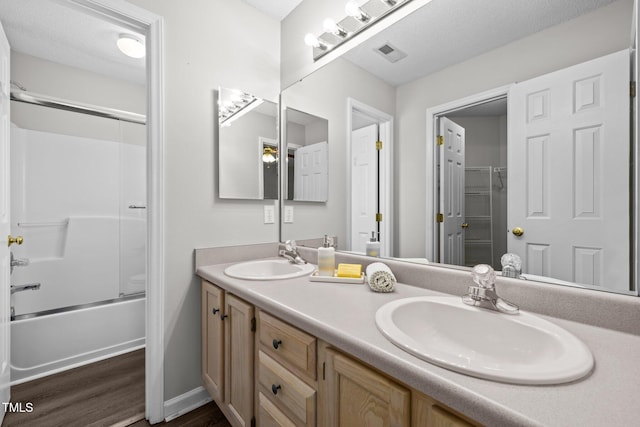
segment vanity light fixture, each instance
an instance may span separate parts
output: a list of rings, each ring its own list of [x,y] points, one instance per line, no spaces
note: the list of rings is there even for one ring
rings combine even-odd
[[[367,0],[360,6],[361,1],[351,0],[345,4],[345,12],[347,16],[338,22],[330,18],[325,19],[323,23],[324,33],[319,36],[309,33],[304,38],[306,44],[312,48],[313,60],[316,61],[334,49],[396,10],[410,2],[412,0]]]
[[[138,59],[144,57],[146,53],[145,45],[143,41],[140,37],[129,34],[120,34],[118,39],[116,43],[120,51],[129,57]]]

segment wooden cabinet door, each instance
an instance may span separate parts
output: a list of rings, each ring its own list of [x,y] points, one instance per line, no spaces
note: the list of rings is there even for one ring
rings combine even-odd
[[[223,322],[220,317],[224,309],[224,291],[208,282],[202,280],[202,376],[204,385],[212,398],[220,402],[224,400],[224,335]]]
[[[473,427],[478,425],[471,420],[449,408],[447,408],[428,396],[416,391],[412,391],[412,427]]]
[[[229,420],[232,425],[241,427],[250,426],[253,415],[254,375],[254,337],[252,329],[252,321],[254,317],[254,307],[231,294],[227,294],[225,300],[225,308],[223,317],[225,329],[225,354],[226,358],[225,371],[225,402],[229,410]]]
[[[410,427],[410,391],[365,366],[330,349],[325,349],[322,357],[325,363],[324,378],[319,381],[320,394],[322,398],[322,423],[338,427],[365,426],[396,427]]]
[[[262,393],[258,393],[258,423],[260,427],[296,427],[296,425],[284,414],[266,397]]]

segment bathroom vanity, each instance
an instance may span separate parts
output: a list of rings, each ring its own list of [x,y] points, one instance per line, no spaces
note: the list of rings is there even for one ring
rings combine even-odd
[[[635,356],[640,353],[640,339],[637,325],[627,325],[638,310],[636,300],[613,295],[606,304],[589,299],[590,293],[575,289],[547,289],[542,285],[535,303],[528,289],[515,280],[500,279],[496,285],[512,301],[571,332],[587,345],[595,358],[595,369],[583,379],[571,383],[548,386],[513,385],[463,375],[421,360],[395,346],[380,333],[374,321],[376,311],[389,301],[416,296],[461,295],[471,281],[467,272],[389,262],[399,281],[394,292],[386,294],[373,293],[366,285],[312,282],[306,276],[289,279],[261,281],[232,278],[223,273],[230,259],[220,258],[225,264],[197,261],[197,273],[202,279],[202,368],[205,387],[233,425],[251,425],[253,417],[261,425],[364,425],[361,417],[373,417],[386,425],[413,426],[446,425],[458,426],[475,425],[561,426],[634,425],[640,415],[640,410],[635,403],[640,372]],[[341,255],[339,262],[371,262],[367,257]],[[310,249],[303,257],[313,261],[314,251]],[[549,316],[555,309],[565,315]],[[574,305],[563,306],[565,301],[573,301]],[[539,298],[542,290],[548,297]]]

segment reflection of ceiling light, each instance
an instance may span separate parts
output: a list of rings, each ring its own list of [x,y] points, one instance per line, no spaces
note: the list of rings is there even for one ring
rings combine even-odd
[[[277,161],[277,149],[269,146],[265,146],[263,150],[263,154],[262,158],[263,162],[268,163],[273,163]]]
[[[143,42],[140,38],[130,34],[120,34],[117,41],[117,45],[120,51],[126,55],[133,58],[141,58],[145,56],[146,51],[145,46]]]
[[[233,121],[262,104],[263,100],[252,95],[238,90],[223,88],[219,88],[218,95],[218,112],[219,124],[222,126],[228,126]]]

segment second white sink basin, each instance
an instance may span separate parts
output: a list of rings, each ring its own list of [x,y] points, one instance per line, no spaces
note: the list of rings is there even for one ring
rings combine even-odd
[[[314,264],[293,264],[285,259],[266,259],[262,260],[248,261],[229,266],[224,271],[225,275],[235,278],[250,280],[273,280],[294,278],[312,274],[315,269]]]
[[[376,323],[381,332],[392,342],[409,353],[442,367],[481,378],[516,384],[556,384],[574,381],[590,373],[594,364],[593,357],[589,349],[574,335],[554,324],[536,316],[523,312],[516,315],[509,315],[466,305],[457,297],[413,297],[393,301],[381,307],[376,314]]]

